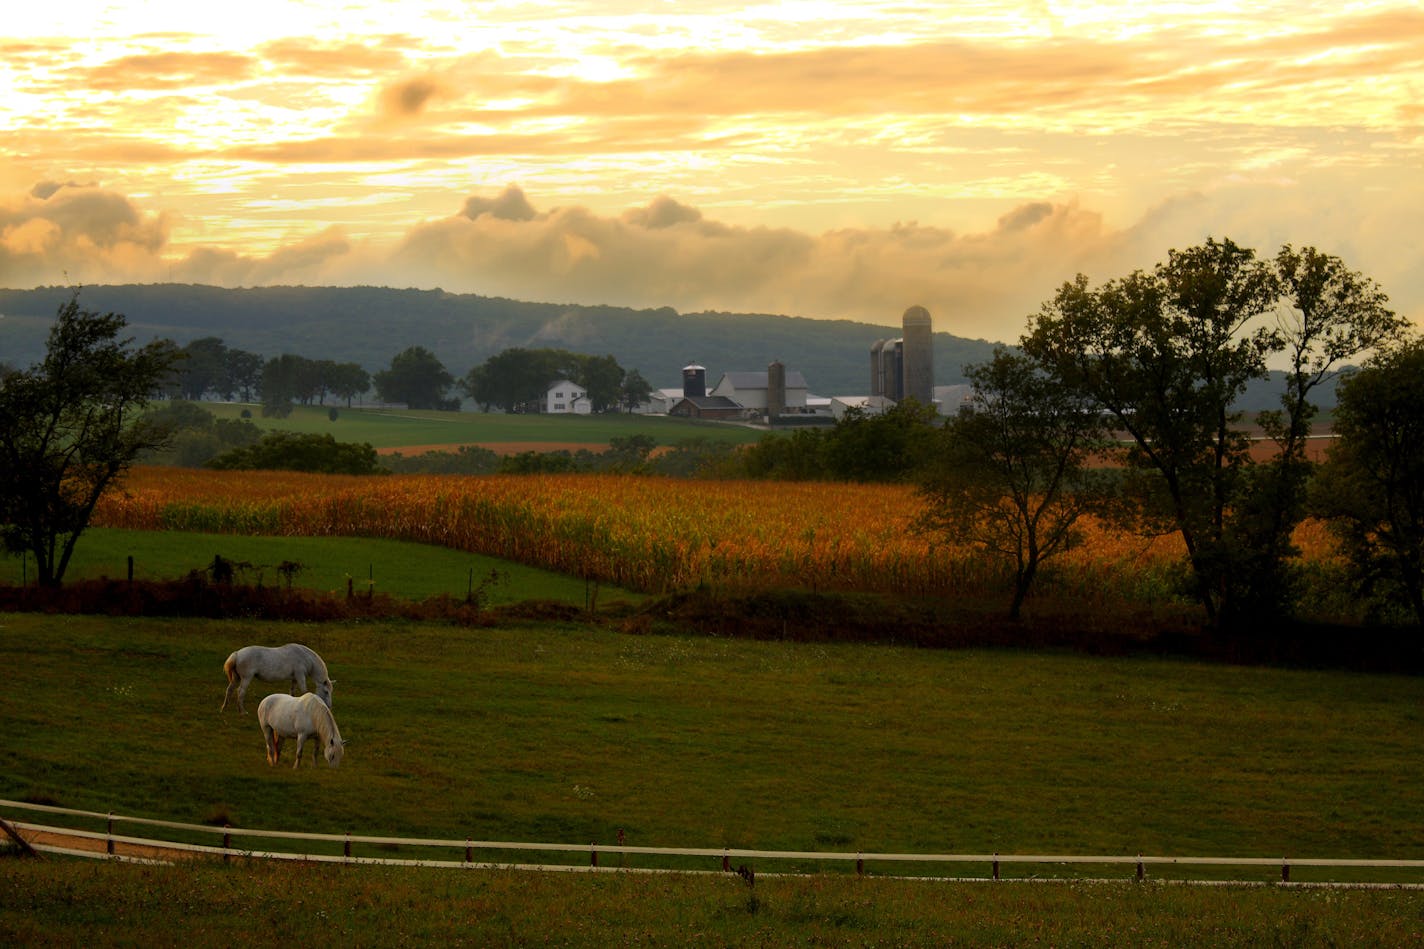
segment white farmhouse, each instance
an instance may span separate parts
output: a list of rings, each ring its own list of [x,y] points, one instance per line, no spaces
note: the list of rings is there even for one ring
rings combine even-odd
[[[541,412],[553,414],[591,414],[591,405],[585,388],[567,379],[562,379],[552,384],[548,389],[541,405]]]

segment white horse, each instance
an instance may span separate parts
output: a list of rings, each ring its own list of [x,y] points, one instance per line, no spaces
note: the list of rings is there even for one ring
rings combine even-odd
[[[282,739],[292,737],[296,738],[296,751],[294,768],[299,767],[305,742],[314,738],[313,762],[315,766],[317,746],[322,750],[330,767],[338,766],[343,755],[344,743],[331,710],[313,693],[309,692],[297,697],[276,693],[266,696],[258,705],[257,716],[265,741],[269,765],[275,766],[280,760]]]
[[[325,662],[312,650],[303,644],[289,643],[279,647],[269,647],[257,645],[246,646],[230,654],[223,666],[228,682],[224,700],[220,711],[224,711],[235,690],[240,711],[245,712],[244,695],[253,677],[265,681],[291,680],[291,694],[296,695],[306,691],[308,678],[313,679],[315,693],[327,706],[331,706],[334,683],[329,677]]]

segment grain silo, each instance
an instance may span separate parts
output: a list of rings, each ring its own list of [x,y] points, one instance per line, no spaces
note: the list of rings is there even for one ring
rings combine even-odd
[[[786,403],[786,376],[784,364],[778,360],[768,364],[767,381],[767,416],[768,424],[774,424],[778,417],[785,413]]]
[[[875,341],[870,350],[871,388],[870,395],[875,396],[885,396],[885,379],[884,368],[882,364],[883,356],[886,340],[882,339]]]
[[[683,394],[685,398],[700,398],[706,396],[706,370],[702,365],[691,364],[683,367]]]
[[[903,313],[903,362],[902,373],[903,397],[916,399],[923,406],[933,405],[934,382],[933,361],[933,332],[931,316],[923,306],[912,306]]]

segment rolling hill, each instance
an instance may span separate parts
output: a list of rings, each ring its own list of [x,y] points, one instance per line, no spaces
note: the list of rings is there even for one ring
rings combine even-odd
[[[775,359],[804,374],[813,393],[821,396],[869,394],[869,348],[876,340],[900,335],[897,328],[855,322],[770,315],[708,312],[682,314],[670,308],[639,310],[618,307],[529,302],[440,291],[367,287],[280,287],[232,289],[195,285],[84,286],[80,301],[87,309],[125,314],[136,342],[164,336],[181,344],[215,335],[229,346],[271,357],[284,353],[360,364],[372,372],[388,367],[393,356],[412,345],[428,348],[456,377],[509,347],[549,347],[615,357],[625,369],[637,369],[656,387],[680,386],[682,367],[693,361],[707,367],[710,385],[726,371],[763,369]],[[72,290],[64,286],[21,290],[0,288],[0,362],[23,368],[42,358],[48,327]],[[993,344],[937,332],[933,343],[937,385],[963,382],[963,365],[988,358]],[[886,306],[896,318],[904,307],[897,303]],[[950,322],[950,315],[936,315],[941,328]]]

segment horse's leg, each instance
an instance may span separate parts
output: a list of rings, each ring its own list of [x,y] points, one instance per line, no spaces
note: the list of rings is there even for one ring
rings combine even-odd
[[[225,712],[226,707],[233,694],[237,681],[236,679],[230,679],[225,692],[225,696],[219,713]]]
[[[267,759],[270,767],[274,765],[280,753],[280,744],[272,729],[263,724],[264,741]]]
[[[299,767],[301,761],[304,742],[305,742],[305,733],[298,731],[296,737],[296,751],[294,765],[294,769]]]
[[[237,693],[239,712],[245,714],[245,693],[251,680],[251,676],[241,678],[238,683],[238,691]]]

